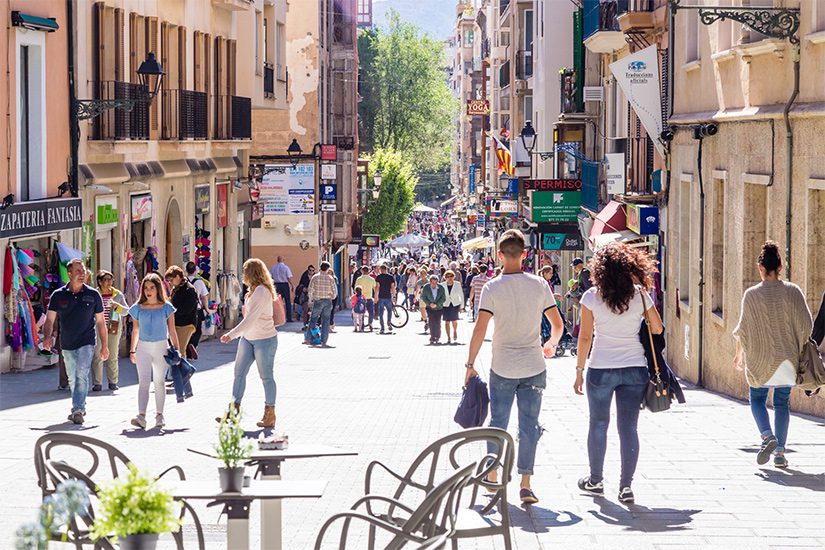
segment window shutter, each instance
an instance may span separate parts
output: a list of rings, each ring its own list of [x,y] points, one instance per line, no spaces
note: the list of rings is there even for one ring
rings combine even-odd
[[[114,79],[117,81],[124,81],[124,54],[123,50],[124,40],[124,13],[122,8],[116,8],[114,12]]]
[[[129,18],[129,81],[133,82],[137,82],[137,76],[136,72],[139,67],[139,61],[138,53],[140,49],[138,41],[139,31],[138,14],[130,11]]]
[[[160,35],[161,65],[166,68],[167,76],[169,71],[169,24],[166,22],[161,22]],[[164,78],[163,88],[169,89],[169,78]]]
[[[147,17],[145,27],[146,29],[145,44],[146,51],[158,54],[158,17]],[[150,139],[156,140],[158,136],[158,107],[159,101],[154,101],[150,107]]]
[[[236,40],[228,40],[227,63],[227,95],[232,96],[236,94],[236,61],[237,45]]]
[[[203,82],[202,75],[203,64],[202,59],[203,51],[202,44],[203,34],[199,31],[194,31],[193,47],[194,89],[196,91],[202,91],[202,86]]]
[[[181,90],[187,90],[187,77],[186,32],[186,26],[179,26],[177,30],[178,32],[178,77],[178,88]]]
[[[100,83],[103,79],[105,72],[105,58],[104,54],[105,48],[105,42],[103,30],[105,4],[102,2],[98,2],[93,5],[93,47],[94,51],[93,58],[93,73],[97,88],[95,91],[96,97],[100,97],[101,90]]]

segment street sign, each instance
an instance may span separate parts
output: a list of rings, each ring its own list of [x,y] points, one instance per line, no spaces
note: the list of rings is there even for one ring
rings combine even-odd
[[[582,183],[580,179],[527,179],[523,182],[525,190],[548,191],[574,191],[582,189]]]
[[[626,204],[627,222],[627,228],[639,235],[656,235],[659,231],[659,210],[656,206],[650,205],[630,204]]]
[[[581,192],[577,191],[564,191],[560,192],[552,191],[534,191],[531,197],[531,206],[532,222],[536,223],[543,222],[575,222],[581,210]]]
[[[324,212],[335,212],[336,210],[336,204],[332,203],[321,203],[321,211]]]
[[[337,200],[337,184],[323,183],[320,185],[321,191],[321,201],[333,201]]]
[[[584,250],[584,243],[580,233],[542,233],[541,249],[550,251],[563,250]]]
[[[321,164],[321,180],[333,180],[337,179],[337,164]]]
[[[333,144],[321,144],[321,161],[337,161],[337,146]]]
[[[605,155],[605,173],[607,194],[624,194],[626,189],[625,181],[626,169],[625,153],[609,153]]]

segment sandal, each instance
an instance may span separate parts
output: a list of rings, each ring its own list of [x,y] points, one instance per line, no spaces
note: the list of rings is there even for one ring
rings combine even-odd
[[[520,499],[523,504],[534,504],[539,502],[539,500],[530,488],[520,488]]]

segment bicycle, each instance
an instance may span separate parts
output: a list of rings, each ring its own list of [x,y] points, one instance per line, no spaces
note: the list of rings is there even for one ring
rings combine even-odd
[[[402,306],[397,304],[393,304],[391,320],[390,323],[392,327],[398,329],[402,328],[408,324],[409,318],[409,313],[406,308]]]

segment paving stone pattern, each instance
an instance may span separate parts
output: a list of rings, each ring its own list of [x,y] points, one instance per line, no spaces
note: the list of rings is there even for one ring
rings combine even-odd
[[[641,455],[634,487],[638,504],[627,506],[618,504],[618,443],[615,428],[611,427],[606,468],[606,499],[583,496],[576,487],[576,480],[587,473],[587,401],[573,393],[574,358],[548,360],[548,382],[541,419],[546,431],[539,444],[534,487],[541,503],[524,509],[515,503],[519,488],[514,482],[511,493],[514,547],[520,549],[561,548],[825,548],[825,440],[822,420],[793,415],[788,446],[789,469],[784,471],[755,465],[758,437],[747,404],[688,387],[687,404],[655,415],[643,411],[640,423]],[[430,442],[459,428],[451,420],[460,395],[471,324],[460,322],[460,345],[431,347],[415,314],[409,325],[392,335],[354,334],[345,313],[340,313],[338,331],[330,337],[331,350],[303,347],[295,324],[281,331],[276,363],[278,429],[286,431],[292,443],[320,443],[358,450],[359,456],[287,462],[284,472],[286,479],[327,479],[327,491],[322,499],[287,501],[284,505],[284,549],[311,549],[321,525],[330,515],[348,508],[362,493],[365,465],[376,459],[402,470]],[[117,445],[141,467],[158,472],[175,463],[183,466],[189,478],[216,479],[216,461],[186,451],[187,447],[212,445],[216,431],[215,418],[230,400],[235,344],[223,345],[214,340],[203,343],[193,384],[195,397],[179,405],[170,393],[166,402],[166,431],[136,431],[128,424],[137,407],[135,368],[125,360],[121,360],[121,390],[90,394],[86,424],[78,428],[65,420],[70,404],[68,392],[58,392],[56,369],[0,376],[0,494],[4,495],[0,517],[0,548],[12,548],[14,528],[34,518],[40,496],[32,463],[33,445],[38,436],[49,431],[80,431]],[[225,519],[217,509],[196,506],[205,527],[208,548],[224,548]],[[263,408],[263,391],[253,366],[248,379],[244,421],[251,431]],[[503,549],[500,540],[463,540],[458,548]],[[260,546],[258,506],[253,508],[252,544]],[[365,548],[364,531],[354,531],[354,548]],[[490,349],[486,343],[480,361],[486,378]],[[149,421],[154,417],[154,398],[150,398]],[[325,548],[338,546],[334,534]],[[510,432],[515,433],[515,413]]]

